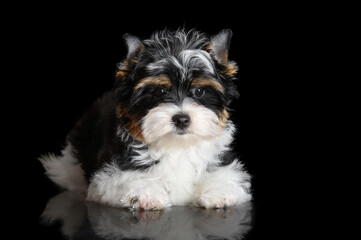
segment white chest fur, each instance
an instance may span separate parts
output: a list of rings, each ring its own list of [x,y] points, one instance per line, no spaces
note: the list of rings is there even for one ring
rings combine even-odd
[[[209,181],[204,177],[209,173],[205,170],[210,167],[219,163],[219,157],[228,147],[232,140],[232,135],[234,131],[234,127],[230,124],[228,128],[223,129],[217,137],[202,140],[189,138],[178,139],[179,141],[158,142],[158,144],[144,148],[144,146],[132,146],[139,154],[131,159],[135,164],[142,165],[149,165],[150,162],[159,161],[158,163],[145,170],[121,170],[116,165],[112,164],[107,165],[103,170],[96,173],[93,177],[89,186],[87,199],[93,201],[101,202],[113,206],[120,206],[125,207],[134,206],[134,199],[137,199],[138,207],[148,204],[145,208],[161,208],[172,205],[183,205],[193,201],[192,197],[197,196],[197,185],[203,181]]]
[[[232,134],[234,130],[232,125],[229,129],[224,129],[218,137],[208,140],[193,142],[189,139],[189,144],[180,148],[176,145],[168,145],[167,147],[149,147],[146,155],[153,160],[159,160],[159,163],[151,168],[147,173],[149,177],[157,179],[163,186],[167,192],[170,198],[170,201],[175,205],[181,205],[190,200],[191,196],[194,195],[194,188],[208,167],[219,163],[219,155],[223,152],[228,149],[228,146],[232,139]]]

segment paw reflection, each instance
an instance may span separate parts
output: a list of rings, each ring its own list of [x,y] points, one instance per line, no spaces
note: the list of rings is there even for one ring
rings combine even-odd
[[[136,211],[132,212],[132,219],[131,217],[133,223],[137,223],[141,222],[146,223],[151,223],[155,221],[158,221],[162,216],[163,215],[163,211]]]
[[[240,239],[251,229],[251,203],[247,203],[242,205],[224,209],[205,209],[193,207],[173,207],[158,211],[131,211],[127,209],[120,209],[103,206],[97,204],[84,202],[84,196],[82,195],[70,192],[63,192],[51,199],[50,199],[41,217],[44,223],[52,224],[56,221],[62,221],[62,232],[67,238],[76,239],[88,239],[96,237],[102,239],[142,239],[146,238],[157,239]]]

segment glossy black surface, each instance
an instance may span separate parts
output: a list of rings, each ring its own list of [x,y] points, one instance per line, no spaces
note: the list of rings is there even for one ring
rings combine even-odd
[[[60,235],[66,239],[173,239],[186,239],[190,240],[203,239],[247,239],[247,235],[252,227],[252,204],[248,203],[226,209],[205,209],[193,207],[173,207],[159,211],[131,211],[127,209],[121,209],[102,206],[94,203],[84,202],[84,196],[82,195],[66,191],[60,193],[49,200],[44,211],[41,216],[41,224],[44,226],[49,226],[57,224],[60,230]]]

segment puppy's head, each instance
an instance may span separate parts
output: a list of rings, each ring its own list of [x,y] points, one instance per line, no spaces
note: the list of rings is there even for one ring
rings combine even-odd
[[[153,34],[152,38],[142,41],[137,37],[127,34],[123,37],[128,47],[127,59],[119,65],[115,87],[118,102],[117,109],[117,116],[122,126],[135,138],[147,144],[155,144],[161,142],[165,144],[175,143],[179,145],[189,143],[203,139],[209,139],[217,136],[223,128],[227,127],[229,114],[228,107],[231,101],[239,95],[234,83],[237,67],[235,63],[228,60],[228,52],[232,34],[231,30],[223,30],[219,33],[209,38],[204,34],[194,30],[187,32],[183,30],[172,32],[166,30]]]

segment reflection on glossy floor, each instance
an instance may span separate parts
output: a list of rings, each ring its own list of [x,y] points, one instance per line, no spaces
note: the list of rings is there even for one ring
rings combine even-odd
[[[244,239],[251,227],[251,216],[252,205],[249,203],[226,209],[205,209],[193,207],[174,207],[160,211],[131,211],[127,209],[121,209],[106,207],[91,203],[84,202],[84,195],[65,191],[50,199],[41,217],[43,224],[52,224],[59,221],[61,222],[61,231],[65,238],[72,239],[182,239],[186,239],[190,240],[197,239]]]

